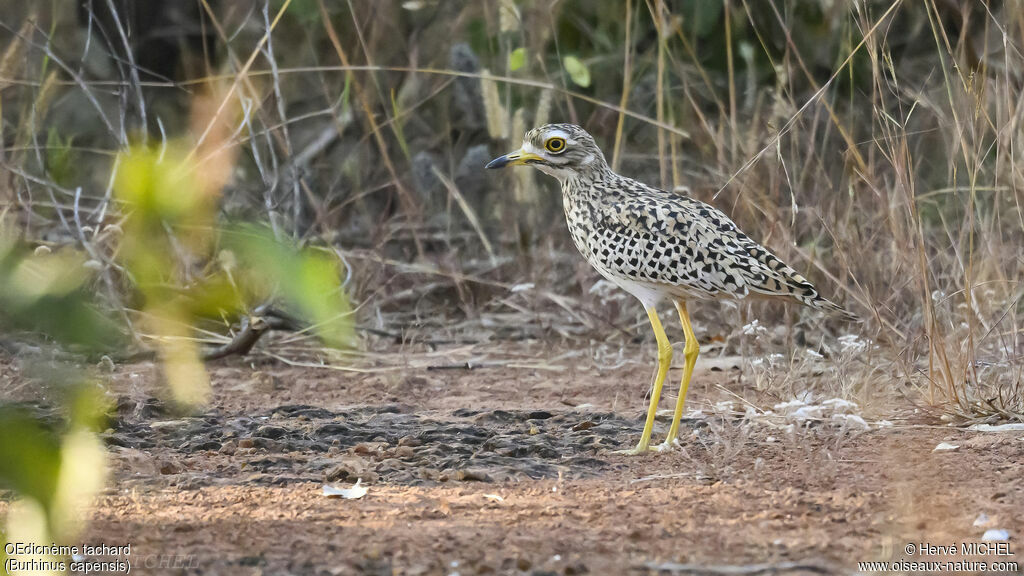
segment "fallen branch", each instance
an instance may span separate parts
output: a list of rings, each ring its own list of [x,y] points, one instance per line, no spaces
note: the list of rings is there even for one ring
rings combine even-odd
[[[302,328],[302,322],[283,311],[277,309],[268,304],[264,304],[254,309],[252,313],[242,318],[239,330],[235,333],[230,341],[222,345],[205,349],[201,354],[201,360],[206,361],[216,360],[234,355],[245,355],[249,353],[261,337],[267,332],[273,330],[284,330],[295,331]],[[157,355],[156,351],[151,349],[144,349],[119,358],[113,358],[119,363],[129,363],[156,359]]]
[[[219,359],[233,355],[247,355],[265,332],[272,330],[296,330],[300,328],[300,322],[291,316],[266,304],[258,307],[249,315],[242,318],[239,330],[229,342],[221,346],[202,352],[202,360],[207,361]]]

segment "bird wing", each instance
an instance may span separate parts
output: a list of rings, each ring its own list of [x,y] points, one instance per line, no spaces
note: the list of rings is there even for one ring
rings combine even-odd
[[[706,298],[729,297],[744,297],[748,293],[746,277],[735,272],[736,266],[735,256],[705,222],[690,217],[687,208],[674,202],[648,202],[641,198],[630,198],[595,207],[592,220],[599,245],[592,247],[592,251],[612,273],[643,281],[673,286]]]
[[[617,238],[621,246],[609,264],[613,270],[628,274],[632,271],[643,280],[694,289],[704,296],[742,298],[754,293],[769,296],[793,296],[800,299],[817,297],[817,292],[805,278],[745,234],[720,210],[697,200],[660,191],[635,193],[629,196],[598,208],[593,220],[603,238]],[[637,272],[633,261],[649,263]]]

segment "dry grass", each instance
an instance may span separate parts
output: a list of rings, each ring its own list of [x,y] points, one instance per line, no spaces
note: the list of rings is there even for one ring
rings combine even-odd
[[[578,261],[565,237],[553,184],[530,175],[496,176],[480,172],[485,157],[515,146],[522,129],[545,119],[577,122],[592,130],[621,171],[713,203],[866,320],[862,326],[833,325],[805,311],[778,307],[697,308],[706,337],[720,337],[771,368],[749,367],[750,377],[784,397],[811,386],[863,400],[903,392],[957,420],[1024,419],[1021,340],[1024,167],[1024,4],[1019,0],[986,3],[801,1],[682,3],[659,0],[612,2],[243,2],[202,0],[180,11],[201,30],[179,38],[184,57],[162,73],[143,68],[146,55],[121,49],[143,31],[105,0],[83,19],[29,2],[8,2],[0,11],[0,201],[4,224],[40,246],[76,245],[95,262],[97,290],[130,321],[135,315],[133,282],[118,265],[124,208],[111,195],[116,154],[126,143],[148,139],[153,146],[190,130],[199,155],[204,127],[188,127],[183,114],[195,96],[214,84],[230,86],[216,111],[242,110],[225,142],[240,152],[222,201],[222,217],[266,220],[279,236],[331,247],[351,264],[351,283],[364,328],[416,336],[417,330],[447,330],[444,323],[503,311],[552,335],[584,331],[621,343],[643,320],[636,305],[590,293],[598,277]],[[182,268],[199,277],[218,268],[216,253],[181,254]],[[590,67],[592,86],[576,86],[560,66],[572,54]],[[751,318],[786,329],[739,338]],[[523,67],[509,70],[509,55],[525,48]],[[834,337],[852,333],[863,346],[854,350]]]

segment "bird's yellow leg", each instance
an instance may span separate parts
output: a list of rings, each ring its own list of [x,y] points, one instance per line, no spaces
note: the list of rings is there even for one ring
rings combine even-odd
[[[658,343],[658,369],[651,397],[646,420],[640,441],[636,448],[622,452],[628,454],[639,454],[648,451],[657,409],[664,381],[671,363],[672,353],[671,345],[660,322],[655,308],[652,306],[647,308],[647,312]]]
[[[684,332],[685,340],[684,352],[685,360],[684,371],[671,426],[664,444],[664,448],[670,448],[675,444],[688,390],[693,371],[699,352],[699,345],[691,324],[686,303],[682,301],[676,301],[676,306]]]

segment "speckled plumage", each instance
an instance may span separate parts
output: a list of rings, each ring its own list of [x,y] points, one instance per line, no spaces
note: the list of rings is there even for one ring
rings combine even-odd
[[[685,299],[789,298],[825,311],[843,312],[840,307],[821,297],[813,285],[802,276],[744,233],[721,211],[703,202],[657,189],[613,172],[591,136],[580,127],[568,124],[554,124],[529,131],[524,141],[542,149],[544,136],[555,131],[565,132],[575,142],[579,152],[570,162],[594,155],[588,164],[561,180],[564,208],[569,231],[576,246],[582,254],[601,274],[641,299],[663,296]],[[569,147],[564,154],[569,155],[574,147]]]
[[[491,161],[486,168],[500,168],[511,165],[531,165],[561,181],[564,209],[571,238],[586,260],[604,276],[638,298],[647,312],[658,343],[658,369],[640,442],[631,454],[648,451],[662,386],[671,363],[672,349],[655,308],[664,299],[670,299],[677,309],[686,340],[684,369],[671,426],[660,449],[668,449],[676,444],[685,398],[700,348],[690,320],[687,303],[691,300],[762,298],[790,299],[821,310],[855,318],[839,306],[821,297],[810,282],[737,228],[725,214],[704,202],[656,189],[612,171],[594,140],[584,129],[571,124],[549,124],[526,133],[521,149]]]

